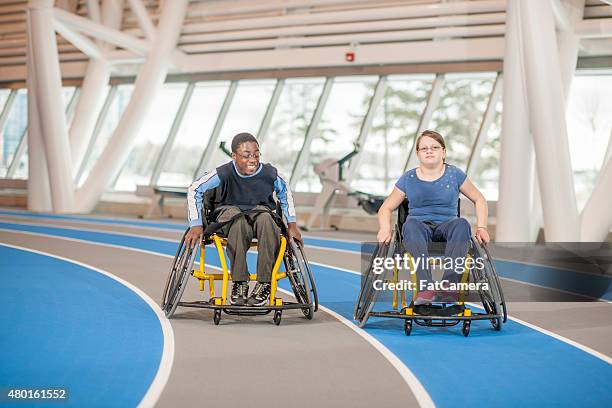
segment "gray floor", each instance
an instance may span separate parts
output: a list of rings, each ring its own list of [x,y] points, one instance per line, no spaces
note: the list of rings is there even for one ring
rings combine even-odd
[[[175,338],[175,356],[170,378],[156,406],[178,406],[279,407],[284,406],[307,407],[349,406],[358,407],[387,406],[417,406],[417,402],[403,380],[392,365],[370,344],[332,316],[320,311],[312,321],[305,320],[299,311],[286,311],[281,326],[274,326],[270,317],[232,317],[224,316],[220,326],[213,326],[211,311],[181,308],[171,322]],[[159,300],[171,261],[169,258],[102,246],[12,232],[0,231],[0,242],[36,249],[90,264],[107,271],[137,286],[155,300]],[[200,296],[196,286],[192,284],[185,295],[187,299]],[[364,383],[376,388],[378,393],[364,393]]]
[[[224,316],[220,326],[213,327],[211,311],[180,308],[171,322],[175,336],[176,346],[174,365],[167,385],[157,406],[199,406],[203,405],[250,406],[350,406],[361,407],[401,405],[416,406],[416,400],[398,373],[382,355],[367,342],[332,316],[319,312],[314,321],[306,321],[299,312],[286,312],[279,327],[272,325],[270,316],[252,318]],[[155,300],[159,301],[171,259],[143,253],[14,232],[0,231],[0,242],[37,249],[88,263],[108,271],[137,286]],[[510,315],[589,347],[608,356],[612,356],[612,304],[601,302],[530,302],[526,301],[509,303]],[[39,224],[119,232],[178,241],[182,232],[157,229],[60,220],[27,220],[17,217],[0,216],[1,221]],[[330,250],[308,249],[309,260],[352,270],[360,270],[359,255]],[[538,297],[555,296],[558,292],[505,280],[502,285],[508,297],[515,300],[535,291]],[[201,295],[193,282],[184,296],[188,299],[198,299]],[[340,234],[317,232],[315,236],[339,238]],[[363,383],[367,381],[369,389],[376,389],[376,393],[364,392]]]

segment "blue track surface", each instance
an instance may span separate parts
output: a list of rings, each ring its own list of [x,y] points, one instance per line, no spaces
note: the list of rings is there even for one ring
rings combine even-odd
[[[470,337],[463,338],[459,328],[415,328],[410,339],[404,335],[401,321],[386,319],[371,319],[365,330],[388,348],[415,373],[439,407],[452,407],[462,404],[485,406],[515,406],[519,405],[542,406],[612,406],[612,395],[609,391],[609,380],[612,376],[611,365],[581,350],[513,321],[508,321],[502,332],[495,332],[487,321],[473,321]],[[350,320],[361,277],[328,267],[312,265],[321,303]],[[177,247],[170,243],[148,238],[135,238],[112,234],[72,230],[62,228],[0,223],[0,227],[77,238],[97,242],[104,242],[173,255]],[[219,262],[212,250],[207,255],[207,262],[217,266]],[[250,268],[255,268],[255,254],[249,256]],[[280,286],[289,289],[286,282]]]
[[[594,298],[612,301],[612,279],[608,276],[599,276],[538,265],[529,265],[518,262],[496,260],[495,263],[499,276],[524,282],[578,294]],[[111,224],[159,228],[180,231],[185,231],[186,225],[177,223],[159,223],[148,221],[106,218],[71,215],[44,214],[32,213],[25,211],[18,211],[2,210],[0,215],[17,216],[32,219],[56,219],[74,221],[83,221],[104,224]],[[361,243],[359,242],[311,237],[303,237],[306,245],[361,253]]]
[[[0,323],[2,330],[0,337],[0,388],[68,388],[68,398],[60,406],[91,407],[96,406],[105,407],[136,406],[144,396],[157,372],[163,351],[163,336],[159,320],[149,305],[131,290],[110,277],[73,263],[34,253],[0,245]],[[16,406],[29,406],[20,401]],[[6,399],[0,405],[5,406]]]

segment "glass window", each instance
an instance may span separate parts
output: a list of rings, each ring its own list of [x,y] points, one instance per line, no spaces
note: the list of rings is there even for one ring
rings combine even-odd
[[[434,113],[428,128],[439,132],[445,139],[447,150],[447,162],[460,168],[466,170],[471,149],[481,123],[489,98],[496,75],[492,73],[463,74],[446,74],[438,107]]]
[[[292,78],[286,80],[269,128],[261,147],[263,161],[271,163],[286,177],[290,177],[292,172],[294,163],[303,144],[306,131],[311,120],[325,82],[325,78]]]
[[[354,145],[359,135],[359,131],[375,88],[378,78],[374,76],[354,76],[350,77],[339,77],[335,78],[329,97],[317,128],[317,133],[312,142],[310,149],[309,163],[300,176],[296,186],[296,191],[315,192],[321,192],[321,185],[318,177],[314,171],[314,166],[323,160],[328,158],[339,159],[354,150]]]
[[[19,143],[23,135],[27,125],[27,89],[19,89],[3,129],[0,129],[0,176],[5,177]]]
[[[18,164],[12,177],[16,179],[28,179],[28,156],[27,139],[26,140],[26,146],[24,152],[19,160],[19,164]],[[73,97],[78,98],[78,95],[74,94],[77,88],[73,87],[63,87],[62,91],[64,110],[67,114],[67,123],[69,127],[74,115],[68,115],[68,108],[71,101]],[[27,138],[27,130],[23,136]],[[76,103],[76,98],[73,102]]]
[[[590,76],[577,75],[573,79],[568,101],[568,106],[566,116],[570,154],[573,170],[576,195],[579,211],[583,208],[591,194],[596,184],[598,175],[606,159],[612,152],[612,98],[612,75]]]
[[[210,170],[215,168],[229,160],[228,156],[218,148],[220,142],[225,141],[228,149],[230,149],[231,140],[236,134],[244,132],[250,133],[257,137],[257,133],[272,95],[276,82],[275,80],[240,80],[235,95],[222,127],[215,150],[210,165],[205,165],[206,170]],[[267,157],[263,156],[263,161],[267,161]]]
[[[487,133],[485,142],[480,153],[477,166],[473,176],[473,182],[483,194],[487,200],[492,201],[498,200],[499,190],[499,164],[502,117],[502,103],[501,96],[496,106],[496,112]]]
[[[115,96],[102,123],[99,133],[98,133],[91,153],[84,164],[85,168],[79,180],[79,186],[86,180],[89,173],[103,152],[117,125],[131,97],[134,87],[132,84],[118,85]]]
[[[389,194],[397,180],[403,172],[408,153],[414,141],[420,118],[425,108],[426,102],[434,77],[433,75],[396,75],[388,77],[387,88],[383,99],[377,109],[372,123],[372,127],[360,154],[359,164],[350,186],[358,190],[374,194],[385,195]],[[364,98],[362,102],[365,106],[368,102]]]
[[[126,161],[114,186],[114,190],[129,191],[134,191],[137,185],[149,185],[154,165],[165,142],[185,91],[187,83],[167,83],[160,89],[141,126],[134,145]]]
[[[157,184],[167,186],[188,186],[193,181],[196,168],[209,140],[217,118],[228,90],[229,82],[225,81],[212,81],[210,82],[201,82],[196,85],[172,147],[164,165]]]
[[[0,112],[2,112],[5,103],[11,91],[11,89],[0,89]]]

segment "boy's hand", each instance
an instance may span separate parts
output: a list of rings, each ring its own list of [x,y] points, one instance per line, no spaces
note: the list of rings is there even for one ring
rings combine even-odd
[[[288,226],[288,232],[289,238],[293,238],[296,241],[303,245],[303,241],[302,239],[301,232],[297,226],[297,223],[293,222],[295,223],[289,223]]]
[[[185,245],[190,248],[192,248],[199,244],[202,238],[203,234],[203,227],[201,226],[195,226],[191,227],[187,234],[185,238]]]

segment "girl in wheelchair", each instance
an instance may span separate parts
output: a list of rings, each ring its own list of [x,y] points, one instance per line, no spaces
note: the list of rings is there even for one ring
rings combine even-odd
[[[435,131],[427,130],[417,137],[416,148],[419,166],[408,171],[399,178],[392,192],[385,200],[378,213],[379,229],[377,237],[379,243],[388,244],[392,237],[391,214],[407,200],[409,215],[401,227],[402,242],[404,249],[414,257],[420,257],[424,260],[429,258],[428,244],[432,242],[446,242],[444,258],[458,259],[466,256],[470,244],[471,234],[469,222],[459,216],[459,193],[463,194],[475,204],[477,224],[475,236],[479,243],[488,243],[490,239],[487,229],[488,210],[485,198],[463,171],[456,167],[446,163],[446,147],[443,137]],[[434,291],[427,288],[432,286],[432,274],[427,262],[419,262],[416,268],[417,288],[421,288],[414,302],[414,306],[427,305],[435,301],[443,303],[457,302],[459,293],[451,291]],[[457,283],[461,275],[450,269],[445,269],[443,280],[452,283]]]

